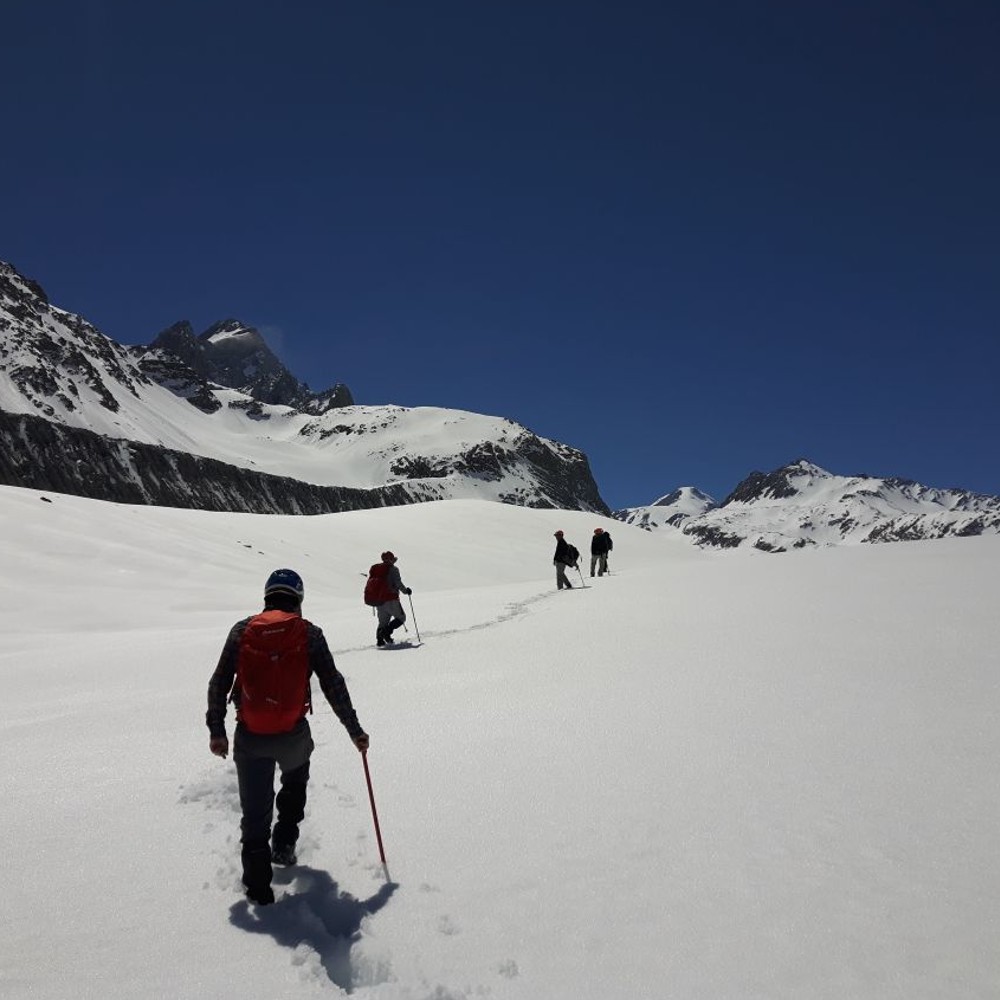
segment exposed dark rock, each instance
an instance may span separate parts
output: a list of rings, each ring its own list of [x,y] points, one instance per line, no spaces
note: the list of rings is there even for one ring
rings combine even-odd
[[[732,503],[752,503],[764,498],[784,499],[796,496],[799,491],[790,481],[791,475],[802,473],[797,462],[769,473],[755,471],[749,474],[722,502],[720,506],[724,507]]]
[[[611,512],[600,495],[586,456],[583,452],[562,443],[551,442],[551,447],[531,432],[525,431],[514,438],[510,449],[531,465],[531,470],[545,494],[551,497],[556,507],[563,509],[578,509],[587,510],[607,516]],[[530,506],[552,506],[546,502],[528,504]]]
[[[213,391],[212,383],[196,374],[191,367],[179,360],[169,352],[138,349],[137,363],[143,372],[151,379],[206,413],[213,413],[220,409],[223,405]]]
[[[390,470],[393,475],[409,479],[442,478],[448,475],[449,470],[445,464],[434,462],[427,458],[419,456],[403,456],[393,461],[390,465]]]
[[[697,539],[701,545],[722,548],[737,548],[744,540],[742,536],[727,532],[713,525],[689,524],[682,529],[684,533]]]
[[[190,369],[187,381],[200,380],[239,390],[262,403],[287,406],[310,414],[321,415],[331,409],[353,405],[353,398],[346,385],[339,384],[317,394],[291,374],[269,348],[260,332],[234,319],[226,319],[215,324],[197,337],[188,321],[180,321],[162,331],[149,347],[132,349],[145,369],[145,358],[152,354],[169,357]]]
[[[307,484],[293,479],[261,473],[160,447],[104,437],[87,430],[66,427],[38,417],[0,412],[0,482],[9,485],[70,494],[123,503],[225,511],[289,514],[316,514],[399,505],[439,499],[438,495],[424,484],[391,485],[369,490]]]
[[[780,553],[786,551],[783,547],[775,545],[762,538],[758,538],[754,543],[753,547],[759,550],[770,553]]]

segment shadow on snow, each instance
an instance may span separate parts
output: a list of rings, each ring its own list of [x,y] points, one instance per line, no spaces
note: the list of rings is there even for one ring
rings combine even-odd
[[[292,869],[275,871],[275,885],[288,884],[291,889],[267,907],[252,907],[245,899],[230,907],[230,921],[232,925],[247,932],[270,935],[276,942],[293,950],[304,943],[316,952],[329,979],[346,992],[353,990],[353,971],[350,959],[350,948],[360,939],[362,921],[385,906],[398,887],[397,883],[387,882],[368,900],[360,900],[345,892],[339,892],[337,884],[327,872],[300,865]]]

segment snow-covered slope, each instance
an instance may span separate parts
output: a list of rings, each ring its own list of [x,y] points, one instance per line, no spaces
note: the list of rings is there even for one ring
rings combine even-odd
[[[1000,532],[1000,498],[956,489],[935,489],[905,479],[835,475],[804,459],[769,473],[752,472],[721,504],[680,516],[655,517],[656,507],[630,509],[614,515],[645,528],[671,527],[701,546],[728,548],[747,546],[774,553],[814,546],[917,540]],[[683,490],[669,496],[684,496]]]
[[[241,391],[207,381],[178,358],[165,364],[162,349],[134,352],[110,340],[82,318],[50,305],[40,287],[0,262],[0,412],[38,416],[63,427],[87,431],[108,439],[141,443],[309,484],[367,489],[402,483],[417,499],[471,497],[521,504],[606,511],[584,455],[567,445],[541,438],[509,419],[435,407],[353,406],[329,408],[319,413],[264,402]],[[222,323],[205,341],[215,347],[215,368],[227,341],[255,342],[245,328]],[[275,388],[271,376],[254,383],[269,392]]]
[[[902,546],[843,546],[776,560],[749,549],[725,554],[696,549],[677,531],[649,532],[592,515],[462,500],[312,517],[263,516],[119,505],[0,486],[0,758],[2,762],[0,992],[5,1000],[330,1000],[810,1000],[993,1000],[1000,980],[997,678],[1000,537],[953,539]],[[391,881],[382,875],[361,759],[322,698],[310,720],[316,747],[297,867],[277,872],[275,906],[251,908],[239,892],[239,809],[234,764],[209,755],[204,719],[206,684],[231,623],[258,609],[267,573],[287,564],[304,574],[306,614],[323,627],[373,745],[368,757]],[[365,570],[387,546],[397,553],[424,645],[391,651],[375,649],[373,617],[360,601]],[[615,532],[614,574],[558,593],[550,560],[557,527],[578,546],[600,525]]]
[[[629,524],[648,529],[652,529],[665,526],[677,527],[688,518],[697,516],[716,506],[716,500],[694,487],[684,486],[663,496],[649,505],[619,510],[614,512],[613,516]]]

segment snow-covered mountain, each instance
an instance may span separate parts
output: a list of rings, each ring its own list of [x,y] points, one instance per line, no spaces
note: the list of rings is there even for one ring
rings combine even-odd
[[[665,526],[676,527],[689,518],[699,515],[717,506],[716,500],[694,487],[683,486],[661,497],[649,505],[614,511],[613,516],[626,523],[650,530]]]
[[[649,507],[632,508],[614,513],[617,518],[649,529],[661,527],[680,532],[700,546],[725,548],[750,547],[769,552],[851,543],[903,541],[1000,532],[1000,498],[957,489],[934,489],[906,479],[835,475],[803,459],[769,473],[753,472],[717,507],[703,493],[689,489],[675,491]],[[660,507],[669,516],[655,516]],[[706,505],[700,512],[696,506],[703,501]]]
[[[536,435],[510,419],[442,408],[339,405],[352,398],[344,385],[316,394],[290,376],[253,329],[230,319],[196,337],[188,324],[174,325],[148,347],[128,348],[116,343],[79,316],[51,305],[41,287],[0,261],[0,482],[128,502],[267,512],[309,513],[451,498],[479,498],[530,506],[607,512],[583,452]]]

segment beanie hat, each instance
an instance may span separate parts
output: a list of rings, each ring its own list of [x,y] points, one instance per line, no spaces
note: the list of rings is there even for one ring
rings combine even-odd
[[[381,560],[384,562],[396,562],[396,556],[392,552],[387,550],[381,553]]]
[[[599,534],[603,533],[604,529],[600,527],[599,527],[595,529],[595,534]]]
[[[304,598],[304,584],[299,574],[290,569],[278,569],[271,573],[266,582],[264,592],[265,599],[268,595],[275,593],[283,593],[292,595],[300,601]]]
[[[558,530],[553,534],[557,537],[563,537],[564,533],[562,530]]]

